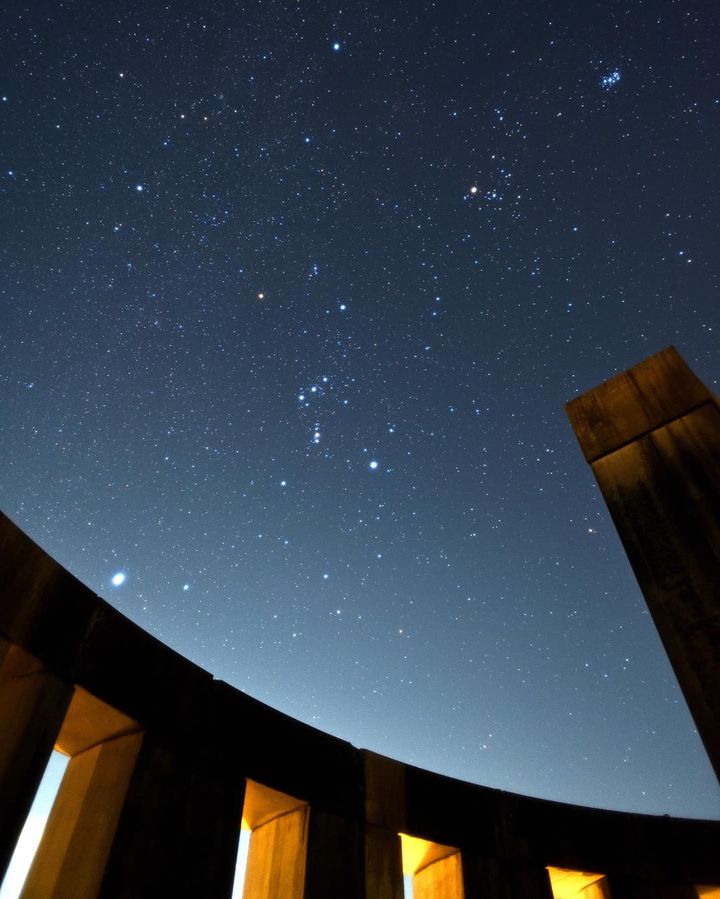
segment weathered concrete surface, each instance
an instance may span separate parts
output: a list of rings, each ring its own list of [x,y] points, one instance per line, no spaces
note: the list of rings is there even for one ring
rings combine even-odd
[[[607,879],[609,893],[612,899],[697,899],[697,892],[693,884],[677,883],[635,879],[610,874]]]
[[[304,805],[293,810],[280,814],[255,828],[252,832],[246,872],[243,899],[266,899],[272,895],[289,899],[303,899],[308,833],[309,807]]]
[[[522,860],[481,857],[468,852],[461,855],[464,890],[465,899],[553,899],[550,881],[547,870],[543,865]]]
[[[568,404],[567,411],[585,456],[591,464],[658,631],[716,773],[720,775],[720,408],[713,394],[694,375],[672,347]]]
[[[359,820],[338,815],[311,807],[310,814],[306,865],[304,899],[336,899],[341,896],[345,899],[364,899],[365,887],[363,827]]]
[[[365,886],[367,899],[403,899],[404,892],[403,885],[401,842],[399,834],[368,823],[365,828]]]
[[[413,899],[464,899],[464,892],[461,861],[458,851],[434,861],[417,871],[413,877]]]
[[[159,896],[201,896],[205,899],[225,899],[231,888],[237,855],[245,783],[239,770],[218,767],[210,748],[198,755],[193,744],[187,752],[183,747],[169,745],[146,732],[131,778],[99,895],[103,899],[152,899]]]

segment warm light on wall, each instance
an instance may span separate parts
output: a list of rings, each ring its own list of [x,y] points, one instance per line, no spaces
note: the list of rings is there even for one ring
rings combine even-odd
[[[603,874],[552,867],[548,867],[554,899],[572,899],[582,894],[582,899],[607,899],[608,893],[605,878]]]
[[[416,837],[401,833],[403,873],[407,875],[412,875],[417,871],[440,859],[456,853],[457,849],[439,844]]]
[[[456,848],[400,833],[402,853],[403,874],[407,877],[412,877],[412,894],[415,899],[464,899],[460,852]]]

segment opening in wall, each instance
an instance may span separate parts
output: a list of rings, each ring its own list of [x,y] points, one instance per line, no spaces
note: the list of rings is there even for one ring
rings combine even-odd
[[[0,899],[18,899],[41,840],[52,806],[57,794],[69,760],[66,756],[56,750],[52,752],[24,826],[19,837],[9,866],[0,888]]]
[[[611,899],[604,874],[554,867],[549,866],[547,870],[550,878],[554,899],[574,899],[579,896],[583,899]]]
[[[461,855],[459,849],[401,833],[404,895],[406,899],[464,899],[464,893],[462,877]]]
[[[246,786],[241,833],[232,899],[273,899],[280,896],[284,899],[303,899],[309,813],[309,805],[301,800],[252,781],[248,780]]]
[[[696,885],[695,889],[698,895],[699,899],[720,899],[720,885]]]

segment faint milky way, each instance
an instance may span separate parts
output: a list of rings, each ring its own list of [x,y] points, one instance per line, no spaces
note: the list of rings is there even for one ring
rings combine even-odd
[[[564,416],[565,401],[672,342],[716,390],[720,367],[717,251],[720,124],[716,4],[684,2],[649,7],[617,2],[366,3],[150,5],[129,1],[113,11],[80,1],[6,10],[0,184],[6,227],[3,241],[0,382],[3,427],[0,506],[73,573],[142,626],[213,673],[280,709],[360,745],[491,786],[578,802],[673,814],[720,815],[719,792],[613,529]]]

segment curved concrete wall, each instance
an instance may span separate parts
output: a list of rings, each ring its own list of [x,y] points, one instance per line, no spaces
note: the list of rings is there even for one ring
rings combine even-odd
[[[217,680],[133,624],[67,572],[4,516],[0,518],[0,867],[4,870],[54,745],[71,758],[23,897],[86,899],[93,897],[227,897],[231,895],[241,818],[253,829],[245,896],[249,899],[401,899],[403,849],[415,872],[415,899],[492,899],[552,899],[547,866],[607,875],[604,880],[586,888],[585,896],[696,898],[698,885],[720,884],[720,823],[659,818],[585,808],[524,797],[455,780],[365,751],[295,720]],[[423,838],[411,863],[411,843],[399,833]],[[555,888],[564,899],[574,892]]]

